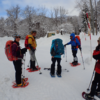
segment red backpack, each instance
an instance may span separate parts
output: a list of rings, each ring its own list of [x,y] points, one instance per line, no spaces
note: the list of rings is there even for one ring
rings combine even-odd
[[[25,46],[27,49],[31,49],[30,48],[28,45],[28,39],[30,38],[32,38],[27,35],[25,39]],[[33,41],[33,40],[32,39],[32,41]]]
[[[77,38],[80,43],[81,46],[81,41],[80,36],[77,35],[77,36],[74,37]],[[78,46],[75,47],[78,48]],[[76,41],[75,40],[75,42],[76,42]]]
[[[6,42],[5,49],[5,53],[9,61],[13,61],[18,59],[18,58],[13,56],[12,53],[12,44],[14,44],[18,45],[15,43],[12,42],[14,41],[10,40]]]

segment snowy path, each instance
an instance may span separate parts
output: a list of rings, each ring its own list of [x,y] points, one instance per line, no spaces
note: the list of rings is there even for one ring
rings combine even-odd
[[[38,61],[39,65],[42,69],[41,70],[42,74],[40,76],[39,72],[29,73],[26,70],[25,74],[29,79],[29,83],[30,83],[28,87],[24,88],[13,89],[11,86],[15,78],[14,73],[15,75],[13,64],[7,60],[5,55],[4,54],[4,45],[6,40],[9,40],[9,38],[5,37],[2,39],[1,37],[0,40],[3,43],[0,43],[1,48],[0,49],[0,65],[1,63],[0,72],[0,100],[84,100],[81,96],[82,91],[86,91],[86,90],[88,87],[90,81],[94,66],[95,62],[94,60],[90,61],[90,55],[89,51],[90,49],[89,44],[89,40],[85,41],[82,45],[83,49],[82,49],[84,57],[86,70],[83,70],[83,66],[82,61],[79,50],[78,53],[78,58],[81,65],[77,67],[71,67],[69,63],[73,60],[72,54],[70,48],[70,46],[67,47],[67,58],[68,62],[65,62],[65,57],[64,59],[62,55],[62,61],[61,66],[62,64],[62,69],[68,69],[69,71],[70,72],[66,72],[66,70],[62,70],[62,78],[54,77],[56,78],[51,78],[48,70],[42,70],[46,67],[49,68],[51,64],[51,57],[49,53],[50,51],[51,42],[54,37],[47,39],[48,38],[44,38],[37,40],[38,45],[36,54]],[[59,36],[59,35],[55,37],[62,37],[61,38],[64,40],[64,44],[65,43],[69,41],[69,35],[63,36]],[[96,44],[97,37],[94,37],[93,40],[93,49],[95,48]],[[26,60],[26,68],[29,61],[29,54],[27,51]],[[24,47],[23,44],[24,42],[22,40],[21,45],[23,47]],[[84,40],[85,39],[81,40],[84,41]],[[99,100],[98,98],[97,100]]]

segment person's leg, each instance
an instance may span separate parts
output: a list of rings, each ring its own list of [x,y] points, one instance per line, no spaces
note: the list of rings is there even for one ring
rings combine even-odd
[[[96,92],[99,92],[100,94],[100,74],[98,74],[98,86],[96,90]]]
[[[16,84],[21,84],[21,78],[22,70],[21,65],[22,67],[22,61],[20,60],[16,60],[18,61],[13,61],[13,62],[15,69],[16,72],[15,73]]]
[[[57,74],[60,75],[61,75],[61,68],[60,61],[61,63],[61,58],[57,58],[57,64],[58,62],[57,67]]]
[[[51,68],[51,72],[50,72],[53,76],[55,73],[55,66],[56,58],[52,58],[51,60],[52,60]]]
[[[92,83],[90,95],[93,96],[95,95],[97,84],[99,80],[99,78],[100,78],[98,73],[95,73],[95,75],[94,79]]]
[[[29,51],[30,53],[31,65],[32,70],[38,70],[35,66],[36,59],[35,56],[35,50],[34,52],[31,50]]]
[[[77,52],[77,50],[72,50],[73,58],[74,58],[74,62],[72,63],[78,63]]]

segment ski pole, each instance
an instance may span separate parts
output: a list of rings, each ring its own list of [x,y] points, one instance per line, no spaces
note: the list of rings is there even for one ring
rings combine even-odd
[[[83,64],[83,68],[85,71],[84,59],[83,61],[82,50],[81,52],[80,50],[82,59]]]
[[[90,83],[88,88],[87,91],[90,91],[90,85],[91,87],[93,77],[95,73],[95,69],[97,61],[96,60],[95,66],[93,72]]]
[[[38,74],[42,74],[42,72],[40,71],[38,63],[36,57],[35,57],[37,64],[38,68],[40,73]]]

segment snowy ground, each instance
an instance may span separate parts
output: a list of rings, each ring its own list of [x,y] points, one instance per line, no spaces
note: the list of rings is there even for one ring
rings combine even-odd
[[[82,48],[83,56],[85,64],[86,69],[84,70],[83,71],[83,66],[82,59],[80,53],[80,51],[78,51],[78,57],[79,61],[81,64],[81,66],[75,67],[71,67],[69,63],[72,62],[73,59],[70,46],[67,46],[67,63],[66,61],[66,57],[65,59],[62,55],[62,63],[61,61],[62,69],[62,78],[54,77],[56,78],[51,78],[49,72],[49,71],[42,70],[46,67],[49,68],[51,64],[50,48],[52,40],[56,38],[60,38],[63,39],[63,44],[67,43],[70,39],[69,40],[69,35],[62,35],[64,36],[58,35],[54,36],[50,38],[42,38],[38,40],[37,41],[38,46],[37,48],[36,55],[40,68],[41,66],[41,70],[42,74],[40,76],[39,72],[29,73],[26,70],[25,75],[25,76],[29,78],[29,83],[30,83],[28,87],[24,88],[13,89],[11,86],[12,86],[12,83],[15,79],[15,71],[12,62],[9,62],[6,57],[4,51],[4,47],[7,40],[14,39],[9,37],[0,38],[0,66],[1,64],[0,71],[0,100],[85,100],[81,97],[81,93],[87,89],[91,78],[95,63],[95,61],[93,58],[91,62],[90,47],[90,43],[89,38],[90,37],[86,36],[86,40],[85,42],[85,37],[82,33],[81,35],[82,41]],[[92,50],[94,50],[97,44],[97,40],[100,35],[92,37]],[[27,52],[26,59],[26,69],[28,64],[30,58],[29,57],[29,52]],[[24,47],[24,41],[21,41],[21,47]],[[68,69],[69,71],[68,73],[67,71],[63,69]],[[97,100],[99,100],[98,97]]]

